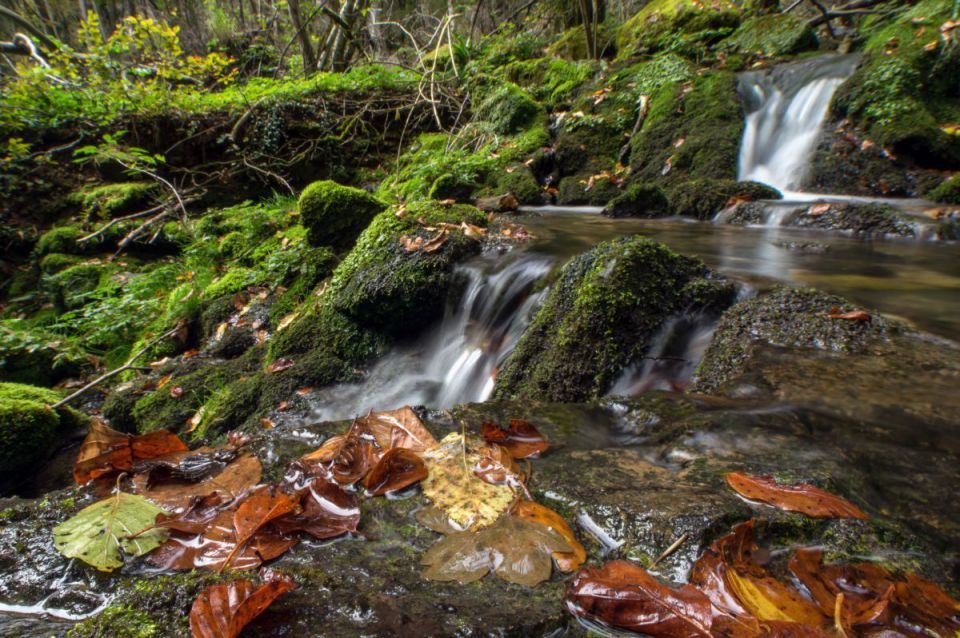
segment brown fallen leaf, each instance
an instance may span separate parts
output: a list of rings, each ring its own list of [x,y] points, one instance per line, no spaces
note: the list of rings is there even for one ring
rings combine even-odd
[[[551,554],[555,552],[570,552],[571,548],[562,537],[551,529],[513,516],[503,516],[495,523],[476,532],[457,532],[444,537],[432,546],[421,559],[421,564],[425,565],[424,577],[431,580],[467,583],[482,579],[490,570],[503,580],[522,585],[533,586],[549,578],[552,571]]]
[[[655,636],[693,638],[712,638],[713,615],[709,598],[690,584],[675,588],[664,585],[642,568],[624,561],[612,561],[598,567],[581,570],[568,587],[565,599],[566,609],[575,616],[601,622],[614,627]]]
[[[320,480],[312,482],[304,491],[300,499],[298,511],[289,513],[275,520],[272,524],[285,535],[301,532],[308,534],[319,540],[329,539],[348,533],[357,531],[361,516],[359,500],[356,494],[347,492],[337,484]]]
[[[478,451],[479,457],[473,468],[474,473],[484,481],[493,485],[505,485],[519,491],[527,492],[526,483],[526,478],[513,457],[504,446],[493,443],[482,447]]]
[[[835,319],[870,323],[872,319],[871,315],[865,311],[860,310],[845,312],[841,312],[839,308],[833,307],[828,314],[828,318]]]
[[[514,507],[512,514],[529,521],[551,529],[559,534],[570,547],[572,551],[568,552],[555,552],[551,554],[562,572],[572,572],[581,566],[586,558],[586,552],[584,547],[577,539],[567,522],[556,512],[551,509],[532,501],[519,501]]]
[[[268,608],[278,597],[296,587],[292,579],[263,570],[264,583],[258,586],[248,579],[240,579],[211,586],[202,591],[193,604],[188,618],[193,638],[236,638],[246,625]]]
[[[133,479],[133,487],[134,491],[161,507],[173,511],[181,511],[188,507],[193,498],[214,494],[226,501],[235,499],[260,482],[262,474],[262,467],[258,459],[250,454],[241,454],[217,473],[197,482],[171,480],[150,486],[150,475],[146,472],[136,474]],[[214,452],[209,448],[201,448],[193,452],[184,452],[164,458],[168,463],[176,463],[191,456]]]
[[[423,252],[428,253],[432,253],[438,251],[446,242],[449,237],[449,232],[447,229],[443,229],[435,236],[422,245]]]
[[[384,454],[364,479],[363,483],[370,495],[376,496],[403,489],[418,482],[427,477],[428,473],[426,466],[422,458],[409,449],[397,447],[389,450]]]
[[[780,485],[772,477],[756,477],[737,472],[732,472],[725,475],[728,485],[744,498],[765,503],[786,511],[798,512],[814,518],[851,518],[865,520],[870,519],[864,512],[850,502],[811,485],[803,483],[792,485]]]
[[[81,485],[98,478],[132,470],[135,461],[159,458],[175,453],[188,451],[188,447],[174,434],[164,429],[142,435],[132,435],[119,432],[109,427],[102,419],[94,417],[91,423],[91,429],[81,445],[74,467],[74,480]]]
[[[227,567],[233,558],[259,530],[268,523],[293,511],[298,505],[297,500],[274,486],[263,486],[250,493],[238,506],[234,514],[234,528],[236,535],[236,546],[226,558],[220,567],[220,571]]]
[[[371,412],[364,417],[357,418],[354,424],[357,433],[369,434],[383,451],[397,447],[409,449],[420,454],[437,445],[437,441],[425,426],[423,422],[409,405],[396,410],[380,412]]]
[[[283,371],[291,367],[296,364],[292,359],[284,357],[280,357],[267,366],[266,371],[267,373],[272,374]]]
[[[533,425],[526,421],[514,419],[506,430],[491,422],[484,422],[481,427],[482,434],[485,440],[491,443],[496,443],[505,447],[514,458],[520,459],[538,455],[550,447],[546,440]]]

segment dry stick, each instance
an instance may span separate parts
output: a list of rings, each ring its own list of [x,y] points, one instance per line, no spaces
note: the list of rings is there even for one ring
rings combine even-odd
[[[631,133],[627,141],[622,148],[618,156],[618,161],[622,164],[629,151],[632,140],[638,133],[644,122],[649,110],[649,101],[650,97],[646,95],[642,95],[639,100],[638,115]]]
[[[125,364],[95,379],[73,393],[51,406],[52,409],[58,409],[84,393],[88,390],[113,377],[133,367],[134,362],[156,344],[165,339],[177,333],[178,328],[175,327],[150,342],[140,350],[133,355]]]
[[[659,563],[677,551],[688,538],[690,533],[685,533],[680,537],[674,543],[658,556],[651,564],[649,568],[654,568]]]
[[[168,216],[169,211],[165,209],[160,212],[149,219],[125,236],[118,245],[118,247],[111,260],[119,256],[122,251],[147,228],[153,224]]]
[[[283,177],[278,174],[250,163],[245,156],[242,160],[244,165],[251,169],[273,178],[280,182],[287,189],[291,196],[295,196],[296,192],[290,184]]]
[[[101,235],[107,230],[117,223],[154,214],[159,211],[165,208],[166,204],[164,203],[143,211],[120,217],[115,218],[96,231],[88,235],[77,240],[78,243],[83,243],[91,240]]]

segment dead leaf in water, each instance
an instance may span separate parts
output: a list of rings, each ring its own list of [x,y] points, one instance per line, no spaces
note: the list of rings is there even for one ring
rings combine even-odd
[[[364,485],[370,494],[374,496],[381,495],[408,487],[427,477],[428,473],[426,466],[421,458],[411,450],[403,448],[392,448],[385,453],[364,479]]]
[[[529,586],[533,586],[549,578],[552,572],[551,554],[555,552],[571,552],[570,548],[560,535],[548,528],[513,516],[507,516],[477,532],[456,532],[441,539],[428,550],[421,560],[421,564],[425,565],[424,577],[431,580],[467,583],[481,579],[491,571],[508,582]]]
[[[577,539],[567,522],[556,512],[551,509],[532,501],[520,501],[515,505],[512,514],[521,518],[551,529],[559,534],[570,547],[572,551],[568,552],[554,552],[553,557],[561,571],[571,572],[580,567],[586,559],[586,552],[584,547]]]
[[[308,534],[319,540],[334,538],[350,532],[356,532],[360,521],[360,504],[356,494],[347,492],[337,484],[324,481],[314,481],[304,492],[301,498],[299,511],[289,513],[274,521],[274,526],[283,533],[288,535],[299,532]]]
[[[190,611],[189,620],[193,638],[236,638],[246,625],[268,608],[277,597],[297,587],[291,578],[274,575],[270,573],[263,584],[256,586],[251,580],[241,579],[210,586],[203,591],[194,602]]]
[[[831,494],[812,485],[803,483],[792,485],[780,485],[772,477],[756,477],[737,472],[732,472],[725,475],[728,485],[744,498],[765,503],[786,511],[798,512],[814,518],[851,518],[865,520],[870,519],[867,515],[849,501]]]
[[[133,479],[134,491],[142,495],[149,500],[169,510],[182,510],[188,507],[194,497],[216,494],[224,500],[230,500],[239,496],[251,487],[259,483],[262,475],[262,467],[258,459],[250,454],[241,454],[217,473],[197,482],[181,481],[167,481],[151,486],[149,473],[136,474]],[[167,457],[167,462],[176,463],[180,460],[201,454],[214,452],[208,448],[201,448],[193,452],[186,452]]]
[[[97,478],[131,470],[135,461],[153,459],[188,450],[187,446],[177,436],[166,430],[160,430],[142,435],[132,435],[119,432],[111,428],[101,419],[95,417],[92,421],[90,431],[81,445],[73,472],[76,483],[81,485]]]
[[[484,421],[481,428],[483,437],[489,442],[498,444],[507,448],[513,457],[519,459],[535,456],[548,449],[549,445],[546,440],[534,426],[527,421],[514,419],[506,430],[493,423]]]
[[[611,561],[599,567],[585,569],[578,573],[567,590],[565,604],[568,611],[577,617],[598,621],[614,627],[655,636],[693,638],[712,638],[713,613],[709,599],[701,592],[691,585],[674,588],[664,585],[642,568],[624,561]]]
[[[833,319],[870,323],[872,319],[871,315],[865,311],[860,310],[845,312],[841,312],[839,308],[833,307],[828,314],[828,318]]]

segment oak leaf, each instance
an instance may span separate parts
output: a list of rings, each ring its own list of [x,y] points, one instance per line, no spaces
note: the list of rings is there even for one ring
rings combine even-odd
[[[852,503],[809,484],[803,483],[792,485],[780,485],[773,478],[752,476],[737,471],[725,474],[726,481],[731,488],[746,499],[762,502],[786,511],[798,512],[814,518],[850,518],[868,520],[868,516]]]

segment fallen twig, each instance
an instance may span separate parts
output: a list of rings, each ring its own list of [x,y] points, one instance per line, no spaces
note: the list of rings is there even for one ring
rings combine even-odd
[[[155,345],[165,339],[172,336],[178,332],[179,325],[161,335],[150,342],[128,359],[125,364],[104,374],[85,385],[73,393],[61,400],[51,406],[52,409],[57,409],[65,405],[74,399],[80,396],[90,389],[115,376],[123,372],[132,368],[135,361]]]
[[[689,537],[689,533],[684,533],[652,562],[650,566],[651,569],[678,550]]]

